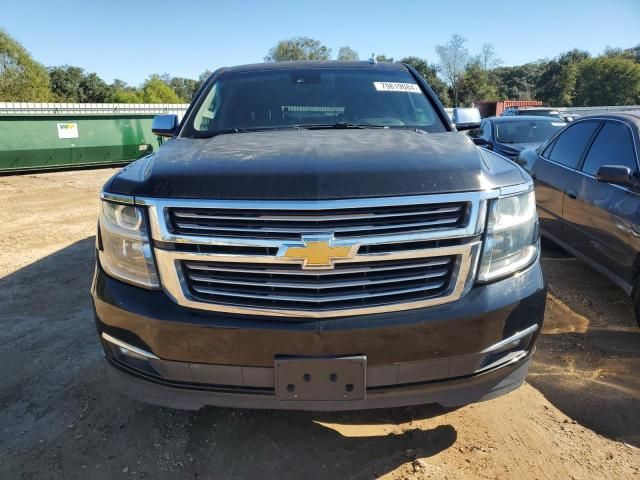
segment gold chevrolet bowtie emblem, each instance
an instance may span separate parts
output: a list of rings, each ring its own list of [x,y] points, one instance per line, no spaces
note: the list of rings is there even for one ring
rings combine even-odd
[[[332,246],[333,236],[304,236],[301,243],[283,245],[277,255],[290,260],[295,260],[302,261],[302,268],[333,268],[334,260],[351,258],[354,254],[356,249],[356,245],[338,246]]]

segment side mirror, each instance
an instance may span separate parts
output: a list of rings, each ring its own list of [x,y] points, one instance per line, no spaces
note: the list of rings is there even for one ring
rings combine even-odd
[[[478,138],[472,138],[472,142],[473,141],[475,145],[482,146],[490,146],[491,144],[491,142],[486,139],[481,137],[476,137]]]
[[[165,137],[173,137],[177,132],[179,123],[177,115],[159,115],[154,117],[152,124],[152,133],[158,136]]]
[[[456,129],[460,131],[472,129],[480,127],[481,119],[480,111],[476,108],[454,108],[453,113],[452,120],[455,125]]]
[[[616,165],[604,165],[600,167],[596,173],[596,179],[601,182],[630,187],[638,187],[638,181],[632,176],[631,171],[628,167]]]

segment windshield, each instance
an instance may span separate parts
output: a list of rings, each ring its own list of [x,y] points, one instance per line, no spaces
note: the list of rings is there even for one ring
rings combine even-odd
[[[223,73],[206,94],[203,101],[186,125],[183,136],[209,136],[216,133],[253,130],[300,127],[318,128],[322,126],[412,128],[418,128],[431,132],[445,132],[446,128],[436,113],[434,108],[408,71],[403,70],[348,68],[323,68],[319,69],[295,69]]]
[[[500,143],[542,143],[550,137],[558,130],[564,127],[567,123],[550,119],[546,120],[526,120],[503,122],[496,122],[494,126],[495,130],[496,141]]]

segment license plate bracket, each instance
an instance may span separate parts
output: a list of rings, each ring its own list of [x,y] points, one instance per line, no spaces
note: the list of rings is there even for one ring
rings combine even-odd
[[[366,393],[366,355],[335,357],[278,357],[274,360],[275,374],[276,399],[282,401],[343,401],[364,400]]]

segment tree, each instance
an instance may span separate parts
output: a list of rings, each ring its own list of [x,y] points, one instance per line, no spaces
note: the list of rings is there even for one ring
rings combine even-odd
[[[576,66],[575,101],[575,106],[628,105],[640,103],[640,64],[636,63],[631,59],[618,56],[603,56],[597,58],[585,60]]]
[[[82,101],[89,103],[105,103],[110,101],[113,92],[110,86],[101,78],[97,74],[92,72],[93,73],[86,74],[81,84],[81,89],[83,94]]]
[[[479,63],[483,70],[487,71],[496,68],[502,64],[502,60],[498,57],[492,44],[486,43],[482,47],[481,51],[478,57]]]
[[[165,103],[174,104],[181,103],[180,99],[171,87],[157,75],[152,75],[146,80],[141,89],[143,103]]]
[[[471,106],[474,101],[491,100],[496,100],[498,97],[497,90],[489,72],[478,62],[473,62],[467,68],[464,73],[460,78],[459,83],[459,97],[460,103],[466,106]]]
[[[90,73],[86,74],[82,68],[66,65],[62,66],[50,67],[49,72],[51,88],[54,100],[60,102],[85,103],[104,103],[110,100],[113,93],[112,89],[95,73]]]
[[[82,68],[66,65],[62,66],[54,67],[49,68],[50,85],[54,100],[58,102],[80,102],[79,97],[80,86],[84,76],[84,71]]]
[[[126,88],[120,88],[114,89],[112,96],[112,101],[115,103],[145,103],[143,98],[140,92],[136,89],[130,87]]]
[[[394,58],[392,57],[387,57],[387,56],[383,54],[378,54],[380,55],[376,55],[375,58],[377,62],[394,62]]]
[[[337,58],[337,60],[342,61],[355,61],[359,60],[359,56],[357,52],[348,46],[340,47]]]
[[[452,36],[451,40],[445,45],[440,45],[436,46],[436,52],[440,59],[440,72],[452,88],[453,96],[453,102],[454,106],[458,106],[458,97],[459,83],[460,79],[463,74],[469,59],[469,55],[468,51],[465,47],[466,39],[457,34]]]
[[[173,89],[176,94],[183,102],[188,103],[191,101],[197,90],[199,86],[200,82],[192,79],[179,77],[173,77],[169,82],[169,86]]]
[[[561,55],[557,58],[546,63],[541,74],[537,88],[537,97],[546,104],[554,106],[568,106],[572,105],[575,92],[577,69],[578,64],[590,58],[590,54],[588,52],[575,49]]]
[[[431,87],[439,98],[441,102],[444,106],[449,106],[450,102],[447,85],[438,76],[438,67],[433,64],[429,64],[426,60],[413,56],[405,57],[399,60],[399,63],[408,64],[415,68]]]
[[[331,49],[321,44],[320,41],[307,37],[295,37],[285,40],[279,41],[275,46],[270,49],[268,55],[263,59],[267,62],[287,61],[322,60],[329,60],[331,53]]]
[[[491,73],[497,88],[498,97],[502,99],[527,100],[532,100],[536,98],[537,88],[544,64],[539,62],[535,62],[519,66],[507,67],[498,67],[492,70]]]
[[[29,53],[14,39],[0,29],[0,101],[25,102],[45,102],[51,100],[51,95],[48,72],[44,66],[33,60]]]

